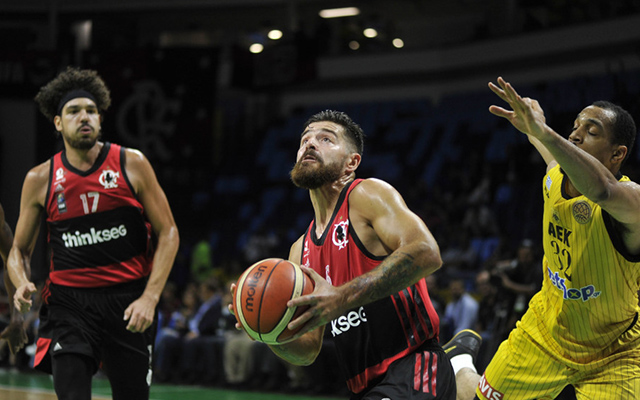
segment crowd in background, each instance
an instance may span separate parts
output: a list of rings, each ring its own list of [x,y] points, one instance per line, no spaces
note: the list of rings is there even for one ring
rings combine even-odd
[[[542,204],[540,190],[544,165],[524,137],[489,117],[482,96],[459,95],[435,105],[420,101],[389,105],[391,111],[380,112],[380,106],[344,105],[343,109],[362,125],[368,136],[364,154],[362,177],[373,176],[388,180],[400,190],[410,208],[422,217],[438,241],[444,265],[437,273],[427,278],[430,295],[441,320],[440,340],[443,344],[458,331],[471,328],[481,333],[485,341],[477,363],[478,370],[483,370],[495,350],[525,311],[529,300],[542,284],[541,254],[539,241]],[[186,234],[177,260],[160,302],[154,365],[154,381],[249,389],[342,394],[346,387],[338,371],[329,330],[320,359],[311,367],[293,367],[282,362],[263,344],[253,341],[233,327],[235,320],[225,307],[230,301],[228,287],[247,266],[265,257],[286,257],[291,243],[303,232],[312,217],[303,191],[296,191],[288,180],[287,169],[291,167],[302,124],[310,109],[294,111],[290,118],[261,135],[265,145],[256,147],[258,163],[263,150],[270,153],[269,163],[246,170],[250,191],[239,198],[215,196],[209,207],[223,208],[235,202],[237,207],[227,214],[233,221],[211,221],[210,229],[181,227]],[[546,120],[560,132],[567,132],[578,109],[570,106],[606,98],[627,108],[637,120],[640,115],[637,99],[640,92],[640,80],[636,71],[623,75],[573,79],[554,85],[541,85],[530,88],[549,112]],[[5,343],[0,341],[0,367],[29,368],[34,351],[33,343],[15,356],[10,355]],[[0,330],[8,320],[10,299],[0,292]],[[637,181],[638,151],[637,147],[623,172]],[[37,306],[25,320],[32,340],[37,332]],[[576,99],[559,105],[556,101],[563,90],[574,90]],[[420,125],[431,117],[428,128]],[[277,164],[277,156],[286,159]]]

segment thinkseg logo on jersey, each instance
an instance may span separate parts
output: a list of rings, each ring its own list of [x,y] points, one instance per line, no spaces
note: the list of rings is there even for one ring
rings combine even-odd
[[[106,189],[111,189],[118,187],[117,179],[118,180],[120,173],[109,169],[105,169],[107,170],[103,170],[99,178],[99,183]]]
[[[348,221],[342,221],[334,225],[332,237],[333,244],[337,246],[339,250],[345,248],[348,242],[347,235]]]
[[[124,224],[119,225],[121,226],[113,227],[108,229],[98,230],[92,227],[88,232],[81,233],[79,230],[74,233],[68,233],[66,232],[62,234],[62,239],[66,248],[72,248],[98,244],[111,241],[127,235],[127,230]]]

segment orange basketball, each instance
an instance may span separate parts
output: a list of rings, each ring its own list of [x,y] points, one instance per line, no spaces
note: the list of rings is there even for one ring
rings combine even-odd
[[[240,277],[237,282],[237,287],[233,301],[236,317],[246,331],[252,338],[267,344],[275,344],[284,343],[294,335],[298,330],[292,331],[287,328],[289,322],[303,313],[309,307],[288,308],[286,304],[291,299],[311,293],[314,289],[314,282],[297,264],[280,258],[270,258],[258,262],[249,267]]]

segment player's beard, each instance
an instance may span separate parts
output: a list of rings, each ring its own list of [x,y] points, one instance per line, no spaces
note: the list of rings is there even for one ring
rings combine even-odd
[[[87,150],[91,149],[102,136],[102,132],[100,129],[95,137],[88,136],[86,137],[71,137],[67,138],[67,142],[71,148],[82,150]]]
[[[343,161],[326,164],[319,158],[317,157],[315,163],[304,164],[300,161],[296,162],[296,163],[290,172],[290,176],[293,183],[298,187],[311,190],[312,189],[316,189],[328,183],[334,182],[341,176],[344,163]],[[300,158],[303,160],[304,156]]]

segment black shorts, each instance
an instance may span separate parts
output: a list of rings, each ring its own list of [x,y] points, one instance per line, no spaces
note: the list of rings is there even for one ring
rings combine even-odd
[[[445,400],[456,399],[456,387],[455,376],[448,357],[440,345],[432,341],[424,344],[415,352],[392,363],[383,377],[369,389],[352,396],[351,400],[429,400],[440,399]]]
[[[122,363],[127,365],[110,365],[109,368],[149,368],[156,329],[156,319],[151,327],[142,333],[135,333],[125,330],[128,322],[124,320],[124,310],[143,293],[146,285],[146,278],[137,281],[101,288],[78,288],[49,284],[47,300],[40,309],[40,324],[38,330],[37,350],[34,362],[34,368],[48,373],[52,373],[51,358],[58,354],[71,353],[86,355],[94,361],[94,373],[103,361],[108,360],[113,364],[118,364],[118,359],[129,360]],[[117,357],[126,352],[126,357]]]

